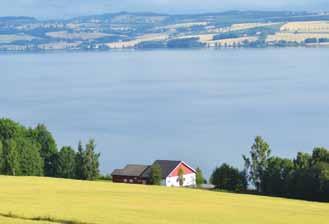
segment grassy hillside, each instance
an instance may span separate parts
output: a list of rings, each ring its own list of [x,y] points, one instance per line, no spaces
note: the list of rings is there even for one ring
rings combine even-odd
[[[207,223],[236,224],[240,223],[247,224],[268,223],[279,224],[306,223],[311,224],[326,223],[329,219],[329,204],[308,202],[275,198],[212,192],[189,189],[180,189],[160,187],[115,184],[103,182],[87,182],[57,179],[29,177],[10,177],[0,176],[0,223],[21,224],[52,223],[44,221],[33,221],[21,219],[27,219],[47,217],[61,223],[68,223],[73,220],[77,223],[87,223],[158,224],[194,224]],[[6,218],[8,214],[17,218]]]

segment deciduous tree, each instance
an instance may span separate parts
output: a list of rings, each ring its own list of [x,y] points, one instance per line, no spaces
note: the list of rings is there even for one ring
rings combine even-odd
[[[52,135],[48,130],[46,126],[42,124],[38,124],[36,128],[30,131],[31,136],[34,140],[35,141],[40,144],[40,154],[44,161],[44,172],[45,176],[49,176],[52,177],[56,176],[56,161],[54,160],[56,157],[57,151],[58,153],[56,143]]]
[[[76,172],[75,174],[76,169],[75,158],[76,158],[76,154],[74,150],[70,147],[62,147],[62,148],[58,154],[58,169],[57,174],[59,177],[66,178],[70,178],[72,179],[76,177]]]
[[[248,158],[247,156],[243,156],[244,162],[245,160],[246,173],[248,176],[249,180],[253,183],[259,193],[261,190],[263,174],[267,168],[268,158],[270,157],[271,151],[269,146],[267,142],[263,140],[263,138],[259,136],[257,136],[254,143],[251,148],[250,153],[250,157]]]
[[[203,184],[204,184],[205,180],[204,176],[203,175],[202,170],[198,167],[196,170],[196,185],[199,186]]]
[[[181,167],[178,171],[178,181],[180,186],[183,186],[184,184],[185,179],[184,178],[184,171]]]
[[[216,188],[221,189],[232,191],[240,192],[245,191],[247,186],[246,185],[245,176],[244,178],[243,172],[241,172],[237,169],[225,163],[218,167],[214,170],[214,171],[211,176],[211,182]]]

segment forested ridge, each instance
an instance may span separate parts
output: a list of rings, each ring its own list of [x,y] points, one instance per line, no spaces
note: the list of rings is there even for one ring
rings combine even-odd
[[[211,182],[219,189],[224,189],[237,192],[246,192],[251,193],[250,189],[255,188],[252,192],[257,194],[293,198],[329,202],[329,150],[323,147],[315,147],[311,153],[298,152],[295,158],[283,158],[271,155],[272,152],[270,146],[262,137],[258,136],[251,147],[249,154],[242,157],[246,166],[242,171],[227,164],[223,164],[215,169],[211,177]]]
[[[100,154],[95,151],[95,141],[90,139],[84,147],[80,141],[77,150],[70,146],[65,146],[60,149],[58,149],[56,142],[52,134],[45,125],[39,124],[33,128],[24,126],[16,122],[9,119],[0,119],[0,174],[18,176],[39,176],[56,177],[77,179],[92,180],[99,176],[99,160]]]

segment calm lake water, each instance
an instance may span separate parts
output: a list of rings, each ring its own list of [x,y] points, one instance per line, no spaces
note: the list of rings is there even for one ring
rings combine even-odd
[[[274,155],[293,157],[297,151],[311,151],[314,146],[329,146],[329,49],[286,48],[282,49],[229,50],[133,51],[97,53],[66,53],[44,54],[0,55],[0,117],[9,117],[29,126],[44,122],[54,134],[59,146],[68,145],[76,145],[80,139],[85,141],[89,138],[95,138],[98,149],[101,153],[101,171],[109,172],[128,163],[142,163],[149,164],[156,159],[182,159],[195,166],[200,166],[208,175],[216,165],[226,162],[242,167],[243,163],[241,155],[248,152],[255,136],[262,135],[270,144]]]

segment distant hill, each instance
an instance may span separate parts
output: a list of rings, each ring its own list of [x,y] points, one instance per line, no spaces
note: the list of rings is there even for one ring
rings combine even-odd
[[[38,51],[80,51],[105,50],[131,48],[135,49],[156,48],[191,48],[210,47],[217,48],[258,47],[313,46],[329,46],[329,12],[323,12],[263,11],[230,11],[217,13],[172,15],[168,14],[159,14],[150,12],[140,13],[119,12],[100,15],[85,16],[62,20],[39,20],[29,17],[0,17],[0,51],[15,52]],[[285,30],[281,27],[296,25],[296,22],[301,23],[296,26],[302,29]]]
[[[14,177],[0,176],[0,196],[1,200],[0,207],[0,223],[18,224],[55,223],[88,224],[117,224],[121,223],[130,224],[161,224],[165,223],[176,224],[188,224],[193,223],[212,224],[216,223],[227,224],[264,224],[289,224],[302,223],[313,224],[326,223],[329,218],[329,203],[317,203],[286,199],[216,192],[201,190],[173,188],[150,186],[119,184],[113,184],[109,182],[94,182],[58,179],[33,177]]]
[[[9,16],[11,17],[0,17],[0,22],[4,23],[5,22],[13,23],[13,22],[17,24],[22,23],[32,23],[37,22],[37,19],[32,17],[26,17],[22,16],[18,17],[13,17]]]

